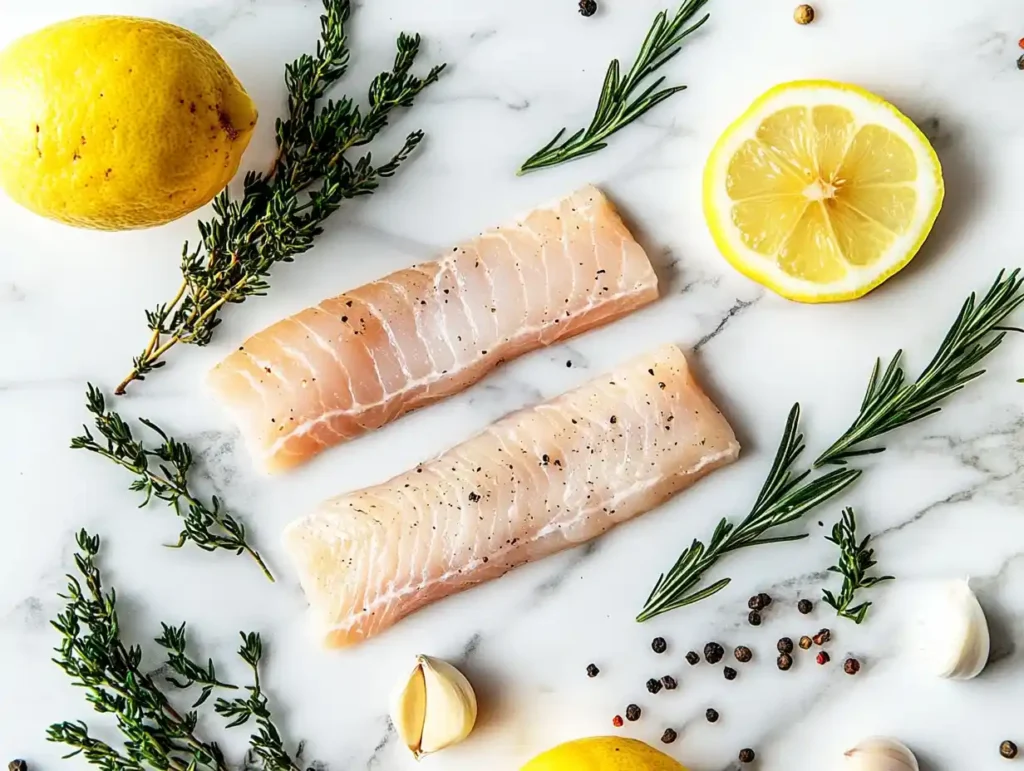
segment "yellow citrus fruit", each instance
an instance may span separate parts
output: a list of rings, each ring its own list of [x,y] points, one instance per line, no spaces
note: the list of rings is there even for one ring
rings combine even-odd
[[[892,105],[858,86],[825,81],[801,81],[778,85],[759,98],[718,140],[706,165],[703,196],[705,213],[713,238],[726,259],[741,272],[787,298],[805,302],[826,302],[858,299],[903,268],[917,254],[941,209],[944,193],[941,165],[932,147],[921,131]]]
[[[642,742],[630,739],[614,737],[595,737],[565,743],[538,756],[522,767],[521,771],[687,771],[684,767],[672,758]]]
[[[210,44],[187,30],[160,21],[130,17],[94,16],[67,20],[22,37],[0,53],[0,184],[14,200],[41,215],[76,226],[109,230],[149,227],[171,221],[209,202],[234,176],[257,120],[256,107],[226,63]]]

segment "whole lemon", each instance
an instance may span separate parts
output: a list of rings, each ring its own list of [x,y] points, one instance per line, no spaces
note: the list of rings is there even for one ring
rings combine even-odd
[[[255,104],[212,45],[187,30],[158,20],[112,16],[89,16],[64,21],[18,39],[0,54],[0,184],[14,200],[38,214],[75,226],[108,230],[150,227],[172,221],[209,202],[234,177],[257,120]]]
[[[538,756],[526,764],[520,771],[687,771],[684,767],[672,758],[640,741],[615,737],[595,737],[569,742],[558,746]]]

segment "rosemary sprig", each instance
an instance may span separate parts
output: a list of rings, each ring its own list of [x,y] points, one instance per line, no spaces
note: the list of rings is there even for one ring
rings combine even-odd
[[[175,549],[191,542],[208,553],[221,549],[250,554],[270,581],[274,579],[259,553],[249,543],[244,525],[224,511],[220,499],[213,495],[207,503],[189,489],[188,476],[193,464],[193,455],[189,445],[171,437],[150,420],[140,419],[141,423],[158,435],[162,443],[155,447],[148,447],[134,437],[130,428],[117,412],[108,410],[102,393],[90,383],[87,389],[87,409],[93,414],[96,430],[103,441],[98,441],[87,426],[84,434],[71,439],[71,449],[84,449],[104,457],[133,473],[137,477],[130,486],[131,490],[145,493],[140,509],[154,498],[165,501],[184,522]]]
[[[91,764],[105,771],[228,771],[229,766],[217,744],[200,737],[197,731],[198,709],[215,689],[237,690],[237,686],[218,679],[213,661],[201,666],[187,652],[186,627],[163,624],[163,634],[155,641],[168,651],[167,668],[175,675],[166,679],[178,688],[203,687],[200,695],[189,712],[178,712],[152,676],[143,671],[143,653],[138,646],[126,647],[122,640],[114,589],[105,590],[96,562],[101,540],[83,530],[76,536],[80,552],[74,558],[84,583],[70,575],[65,609],[52,624],[63,636],[54,661],[70,675],[75,685],[87,689],[87,698],[97,712],[115,715],[124,747],[120,750],[92,736],[86,723],[58,723],[49,727],[48,739],[71,747],[69,757],[80,754]],[[253,671],[256,685],[248,688],[249,699],[229,701],[218,699],[213,711],[235,720],[228,727],[245,723],[249,713],[256,717],[260,729],[249,738],[249,757],[244,768],[266,771],[302,771],[286,750],[278,728],[274,724],[265,694],[260,689],[258,668],[262,655],[262,641],[258,634],[242,632],[243,644],[240,654]],[[249,712],[242,721],[234,702],[244,702]]]
[[[208,345],[225,306],[268,293],[270,269],[310,249],[325,220],[349,199],[373,193],[383,179],[393,175],[423,139],[422,131],[410,133],[401,149],[385,163],[375,166],[370,152],[353,159],[346,154],[371,142],[386,128],[395,109],[412,106],[417,95],[437,80],[445,65],[433,67],[424,79],[410,73],[420,49],[420,36],[400,35],[392,69],[376,76],[369,89],[369,105],[364,111],[348,96],[319,105],[326,93],[347,71],[350,55],[346,25],[351,15],[351,0],[323,0],[325,12],[321,17],[321,37],[314,56],[303,55],[286,67],[285,80],[288,93],[288,116],[276,123],[278,154],[269,174],[247,173],[241,198],[234,201],[226,189],[213,201],[214,218],[199,224],[201,242],[194,249],[186,242],[182,254],[182,282],[172,299],[145,313],[151,337],[114,394],[123,394],[130,383],[142,379],[166,363],[164,357],[177,344]]]
[[[858,449],[858,444],[941,411],[937,404],[985,372],[973,369],[1002,343],[1009,328],[999,326],[1009,314],[1024,302],[1024,279],[1016,269],[1008,275],[1002,270],[980,303],[973,293],[966,302],[931,363],[916,383],[905,386],[899,353],[880,378],[880,363],[876,363],[858,419],[844,435],[815,462],[815,469],[827,464],[845,466],[850,458],[880,452],[885,448]],[[703,576],[724,554],[744,546],[802,538],[760,538],[765,531],[795,520],[854,481],[861,472],[850,469],[835,469],[802,485],[810,471],[791,479],[791,468],[803,447],[802,438],[795,433],[800,410],[793,408],[774,464],[751,514],[736,528],[724,518],[716,529],[708,547],[698,540],[685,550],[669,572],[661,575],[637,620],[646,621],[662,613],[706,599],[726,587],[731,579],[723,579],[703,590],[695,591]],[[805,502],[789,516],[767,517],[780,495],[788,502]],[[844,470],[855,474],[846,480],[833,475]],[[838,488],[830,493],[829,481]]]
[[[856,520],[854,510],[848,507],[844,511],[840,520],[833,527],[831,534],[825,539],[839,547],[841,553],[838,564],[827,569],[843,576],[843,586],[838,598],[828,589],[823,590],[823,601],[836,610],[838,616],[852,620],[858,625],[863,622],[869,609],[873,603],[867,602],[851,607],[858,590],[870,588],[884,581],[894,580],[895,576],[866,576],[867,572],[876,565],[874,558],[874,550],[868,547],[871,538],[870,534],[858,543],[856,531]]]
[[[229,771],[218,745],[198,737],[196,730],[198,716],[195,711],[178,712],[142,666],[142,650],[137,646],[126,647],[122,640],[114,590],[105,591],[96,561],[101,540],[83,530],[77,536],[79,551],[74,558],[82,580],[70,575],[66,594],[59,595],[68,602],[65,609],[51,624],[63,636],[54,660],[71,678],[74,684],[86,690],[86,698],[97,712],[114,715],[124,743],[123,752],[90,735],[87,724],[64,722],[50,725],[48,739],[71,747],[69,757],[82,754],[89,763],[107,771],[139,771],[148,767],[162,771]]]
[[[908,384],[901,364],[902,350],[897,353],[882,373],[880,360],[876,360],[858,416],[848,430],[816,460],[815,466],[844,465],[853,457],[884,452],[884,447],[856,448],[861,444],[901,427],[940,412],[939,403],[985,373],[975,367],[1001,344],[1008,330],[999,326],[1024,300],[1024,280],[1017,269],[1007,275],[1003,270],[979,303],[975,293],[968,298],[930,363],[915,382]]]
[[[837,495],[860,477],[860,470],[838,469],[805,483],[810,471],[794,474],[793,467],[804,449],[803,435],[799,433],[800,406],[796,404],[790,411],[782,439],[767,479],[751,511],[743,521],[736,525],[723,518],[716,528],[708,545],[696,540],[682,554],[669,572],[661,575],[637,620],[643,622],[668,611],[698,602],[711,596],[728,586],[732,579],[724,578],[702,590],[694,591],[707,571],[724,555],[745,547],[804,539],[806,535],[764,537],[768,532],[799,519],[809,510]]]
[[[691,26],[686,26],[709,0],[686,0],[672,18],[666,10],[658,14],[629,72],[622,78],[620,60],[613,60],[608,68],[595,114],[589,126],[564,139],[567,129],[563,128],[552,140],[524,163],[518,173],[522,174],[586,157],[605,148],[608,138],[678,92],[685,90],[686,86],[676,86],[659,90],[666,79],[663,75],[638,92],[651,75],[664,66],[678,54],[684,39],[703,25],[709,19],[708,14]]]

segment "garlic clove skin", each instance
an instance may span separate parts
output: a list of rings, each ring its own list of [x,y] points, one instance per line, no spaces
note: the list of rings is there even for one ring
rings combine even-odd
[[[474,728],[478,711],[475,693],[467,678],[453,665],[435,658],[421,655],[417,657],[416,665],[406,681],[401,683],[392,701],[392,719],[403,742],[417,758],[442,750],[464,740]]]
[[[916,757],[907,747],[896,739],[885,737],[872,737],[862,741],[845,753],[847,771],[920,771]]]
[[[988,623],[983,610],[967,580],[948,583],[943,586],[935,607],[931,610],[927,637],[923,640],[925,659],[931,671],[943,678],[958,680],[967,680],[975,678],[984,670],[990,656],[990,635]]]

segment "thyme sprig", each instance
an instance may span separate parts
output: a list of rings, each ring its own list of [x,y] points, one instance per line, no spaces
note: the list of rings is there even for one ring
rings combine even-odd
[[[825,538],[840,548],[838,564],[827,569],[843,576],[843,585],[838,598],[828,589],[823,590],[823,601],[836,610],[838,616],[852,620],[858,625],[863,622],[869,609],[873,603],[867,602],[851,607],[858,590],[868,589],[882,582],[894,580],[895,576],[868,576],[867,574],[876,564],[874,557],[874,550],[868,547],[872,536],[865,536],[861,542],[857,540],[855,511],[848,507],[844,511],[840,520],[834,525],[830,535]]]
[[[660,77],[640,90],[653,74],[674,58],[680,51],[683,40],[702,26],[709,19],[707,14],[694,24],[687,26],[709,0],[686,0],[673,17],[665,10],[657,15],[629,72],[623,78],[619,59],[613,60],[608,68],[594,117],[587,128],[579,130],[564,140],[567,129],[562,128],[549,143],[523,163],[519,175],[586,157],[605,148],[609,137],[627,126],[678,92],[685,90],[687,86],[678,86],[660,89],[667,77]]]
[[[975,292],[967,299],[931,361],[916,381],[907,384],[902,364],[902,351],[897,352],[883,372],[880,359],[875,362],[858,416],[844,434],[816,460],[815,467],[846,464],[851,458],[884,452],[884,447],[857,448],[862,444],[903,426],[928,417],[941,411],[940,403],[986,372],[975,367],[1000,345],[1009,329],[999,326],[1024,300],[1024,280],[1019,269],[1008,274],[1002,270],[993,284],[979,302]]]
[[[152,421],[140,419],[141,423],[160,438],[160,445],[148,447],[135,438],[130,427],[116,411],[108,410],[102,391],[88,383],[86,399],[89,412],[93,414],[99,441],[86,425],[83,435],[71,438],[71,449],[84,449],[106,458],[133,473],[136,477],[129,488],[144,494],[140,509],[154,498],[165,501],[184,522],[175,549],[191,542],[206,552],[226,550],[250,555],[270,581],[275,580],[259,553],[248,541],[245,526],[223,510],[222,501],[214,495],[207,502],[191,491],[188,478],[194,462],[192,450],[188,444],[171,437]]]
[[[74,559],[81,577],[69,576],[65,609],[52,624],[62,636],[54,661],[71,677],[74,684],[87,690],[87,699],[98,713],[115,715],[123,746],[119,749],[91,735],[86,722],[63,722],[49,726],[48,740],[69,746],[69,757],[81,754],[90,763],[104,771],[228,771],[229,766],[217,743],[202,737],[197,729],[200,708],[215,689],[238,690],[237,686],[219,679],[213,659],[202,665],[189,656],[186,627],[164,624],[156,642],[167,651],[166,667],[174,674],[166,680],[180,689],[201,685],[201,694],[188,712],[176,709],[153,675],[145,673],[141,647],[124,645],[116,604],[116,590],[105,588],[96,560],[100,550],[100,539],[83,530],[76,537],[79,550]],[[217,700],[213,711],[232,720],[227,727],[245,724],[251,714],[259,727],[249,738],[249,756],[244,768],[265,771],[303,771],[289,753],[271,714],[267,698],[259,685],[259,669],[263,648],[259,634],[241,633],[243,641],[239,654],[252,670],[255,685],[247,687],[248,699]]]
[[[696,539],[682,554],[669,572],[661,575],[637,620],[643,622],[668,611],[695,603],[712,596],[729,585],[732,579],[724,578],[701,590],[694,591],[708,570],[727,554],[742,548],[764,544],[806,539],[806,534],[799,535],[766,537],[767,533],[799,519],[809,510],[839,494],[860,476],[860,470],[838,469],[807,482],[810,471],[795,474],[794,467],[805,447],[802,435],[799,431],[800,408],[797,403],[790,411],[781,442],[767,479],[751,511],[743,521],[736,525],[723,518],[716,528],[708,545]]]
[[[200,243],[193,248],[186,242],[182,252],[182,281],[173,298],[145,313],[151,337],[114,393],[120,396],[133,381],[140,380],[166,364],[165,355],[178,344],[206,345],[211,341],[225,305],[268,293],[270,270],[279,262],[289,262],[311,248],[324,223],[346,200],[374,193],[383,179],[393,176],[422,141],[423,132],[410,133],[399,151],[383,164],[375,165],[370,152],[353,159],[347,154],[370,143],[387,127],[394,110],[412,106],[417,95],[438,79],[445,65],[433,67],[423,79],[411,73],[421,47],[420,36],[400,35],[393,67],[377,76],[369,88],[368,106],[364,111],[350,96],[320,104],[327,91],[347,73],[350,56],[347,26],[351,13],[351,0],[323,0],[325,12],[321,17],[321,37],[314,55],[303,55],[286,67],[285,80],[288,93],[288,115],[276,123],[278,153],[269,173],[247,173],[241,197],[234,200],[226,189],[213,200],[214,218],[199,223]]]
[[[1002,343],[1009,328],[1000,326],[1007,317],[1024,302],[1024,280],[1019,269],[1008,273],[1002,270],[980,302],[974,293],[967,299],[928,367],[917,381],[905,385],[905,376],[900,363],[902,352],[895,357],[882,375],[880,362],[876,362],[858,417],[847,432],[814,463],[816,470],[827,464],[846,466],[851,458],[885,451],[882,447],[860,449],[861,444],[888,432],[939,412],[939,403],[985,373],[975,368]],[[714,532],[709,547],[696,540],[681,555],[669,572],[661,575],[637,619],[643,622],[670,610],[698,602],[724,589],[731,579],[723,579],[702,590],[694,591],[710,568],[726,553],[746,546],[792,540],[803,537],[762,538],[763,533],[793,521],[853,483],[861,472],[848,468],[836,469],[807,481],[810,471],[792,477],[792,467],[803,448],[802,437],[797,434],[799,407],[793,407],[776,458],[751,514],[736,527],[723,518]],[[833,476],[843,470],[854,473],[849,479]],[[795,506],[791,512],[773,507],[781,504]]]

